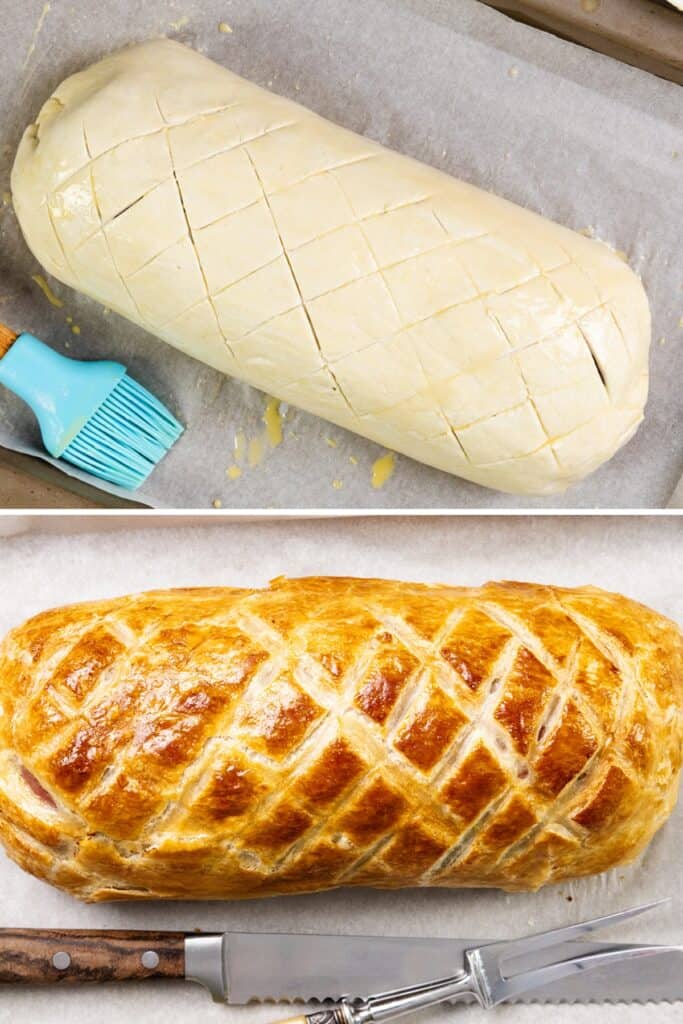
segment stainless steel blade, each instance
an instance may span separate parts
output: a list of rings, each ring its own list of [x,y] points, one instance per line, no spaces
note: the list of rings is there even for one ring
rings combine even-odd
[[[227,1001],[232,1004],[243,1004],[252,1001],[306,1002],[360,997],[456,973],[462,968],[464,951],[489,940],[469,939],[396,938],[355,936],[226,933],[224,944]],[[683,999],[683,950],[650,956],[634,970],[633,963],[613,964],[609,968],[592,970],[527,993],[514,1002],[672,1002]],[[581,941],[562,944],[543,954],[534,953],[515,960],[515,973],[581,953],[611,949],[615,943]]]

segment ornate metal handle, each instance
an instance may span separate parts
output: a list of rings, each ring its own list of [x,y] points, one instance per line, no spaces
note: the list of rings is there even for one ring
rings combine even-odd
[[[344,1003],[344,1005],[330,1009],[319,1011],[306,1015],[302,1015],[279,1022],[279,1024],[353,1024],[353,1017],[347,1018],[345,1013],[346,1007]]]
[[[371,1024],[391,1020],[408,1013],[449,1000],[453,1000],[465,995],[477,995],[477,991],[469,974],[463,972],[454,976],[374,996],[355,1004],[344,1002],[333,1008],[288,1019],[277,1024]]]

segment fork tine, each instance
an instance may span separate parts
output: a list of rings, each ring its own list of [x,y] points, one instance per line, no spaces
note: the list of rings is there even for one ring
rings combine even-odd
[[[546,986],[576,973],[608,966],[615,963],[636,959],[674,950],[680,947],[649,945],[641,946],[616,946],[612,949],[579,956],[524,972],[499,982],[492,988],[490,1005],[496,1005],[501,1002],[512,999],[537,987]]]
[[[639,915],[665,903],[670,902],[670,898],[663,899],[644,904],[621,911],[558,929],[554,929],[523,938],[489,944],[481,948],[481,952],[497,954],[499,960],[520,956],[532,951],[551,947],[562,942],[573,940]]]

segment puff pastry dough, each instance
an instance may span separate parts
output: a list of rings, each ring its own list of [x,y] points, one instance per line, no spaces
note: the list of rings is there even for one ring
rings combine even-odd
[[[517,891],[604,870],[635,858],[666,818],[676,801],[682,734],[683,643],[675,624],[626,598],[589,588],[570,590],[516,583],[490,584],[478,589],[337,578],[275,580],[266,590],[205,589],[159,592],[48,611],[10,633],[0,650],[0,834],[10,854],[26,869],[88,901],[121,898],[232,898],[325,889],[339,885],[408,886],[493,886]]]
[[[263,90],[177,43],[162,39],[119,52],[60,84],[22,139],[12,175],[13,206],[32,252],[54,276],[111,307],[183,351],[278,397],[423,462],[492,488],[521,493],[546,494],[562,490],[600,465],[631,437],[643,415],[650,330],[647,298],[637,277],[609,248],[323,120],[296,104]]]

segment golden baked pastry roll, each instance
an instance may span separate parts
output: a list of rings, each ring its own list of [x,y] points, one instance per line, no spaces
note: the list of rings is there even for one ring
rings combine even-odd
[[[217,588],[156,592],[47,611],[11,632],[0,647],[0,834],[11,857],[30,872],[86,900],[129,898],[235,898],[321,890],[339,886],[487,886],[520,891],[601,871],[634,860],[669,815],[676,799],[682,742],[683,642],[677,625],[634,601],[589,587],[572,590],[522,583],[490,583],[478,589],[342,578],[278,579],[263,590]]]

